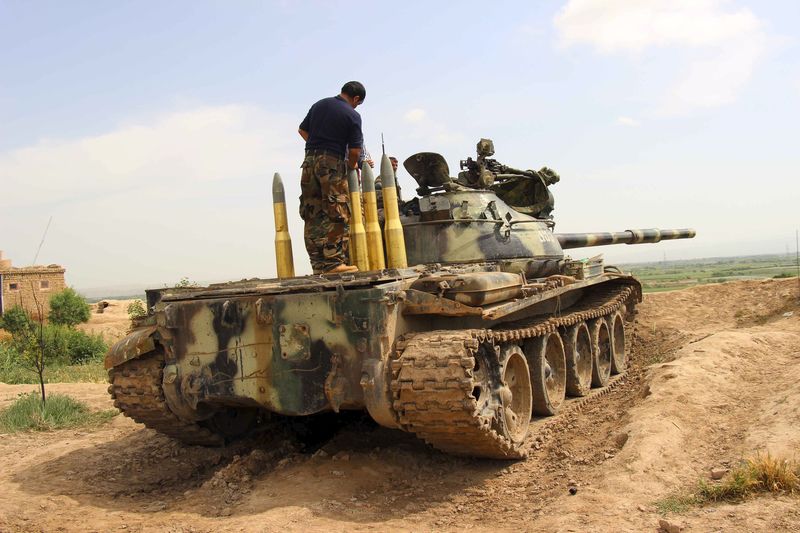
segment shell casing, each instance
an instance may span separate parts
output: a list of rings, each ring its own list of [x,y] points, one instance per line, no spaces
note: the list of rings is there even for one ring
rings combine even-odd
[[[383,203],[385,219],[384,235],[386,246],[387,264],[389,268],[404,268],[408,266],[403,228],[399,216],[396,186],[393,167],[388,157],[384,154],[381,161],[381,172]]]
[[[407,268],[407,261],[405,243],[402,225],[399,218],[399,212],[397,206],[397,198],[396,187],[383,187],[383,195],[385,219],[384,238],[385,238],[387,254],[387,261],[389,268]]]
[[[355,170],[351,170],[348,175],[348,179],[351,215],[350,222],[350,262],[361,271],[368,271],[370,268],[368,256],[367,243],[365,230],[363,222],[361,193],[359,187],[357,174]]]
[[[372,170],[365,161],[362,167],[362,181],[363,191],[362,195],[363,199],[365,215],[365,228],[367,243],[369,262],[372,270],[382,270],[386,268],[385,256],[382,233],[379,221],[377,206],[377,197],[374,185],[374,176]]]
[[[291,238],[288,229],[288,222],[284,191],[282,181],[279,174],[275,173],[273,184],[273,209],[275,228],[275,250],[277,274],[279,278],[289,278],[295,276]]]
[[[376,192],[364,192],[365,217],[366,221],[365,228],[369,262],[373,270],[382,270],[386,268],[383,239],[378,217]]]

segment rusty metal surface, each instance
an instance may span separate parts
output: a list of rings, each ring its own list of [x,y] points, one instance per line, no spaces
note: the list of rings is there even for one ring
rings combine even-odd
[[[444,316],[481,316],[484,310],[479,307],[475,307],[463,304],[456,301],[433,294],[411,289],[405,291],[405,300],[402,311],[404,315],[428,315],[430,314]]]
[[[104,363],[105,368],[108,369],[115,367],[127,361],[138,357],[155,349],[155,344],[152,337],[156,330],[156,326],[149,326],[134,331],[113,345],[106,356]]]
[[[460,303],[472,306],[480,306],[512,299],[522,295],[523,279],[520,274],[505,272],[472,272],[455,274],[447,273],[422,277],[411,284],[411,288],[442,296]]]

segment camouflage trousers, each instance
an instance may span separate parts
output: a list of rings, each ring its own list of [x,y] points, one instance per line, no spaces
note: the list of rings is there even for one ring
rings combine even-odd
[[[304,240],[314,273],[318,274],[349,262],[349,224],[350,220],[349,191],[344,160],[327,154],[319,154],[308,153],[305,158],[302,165],[300,207],[300,215],[305,222]]]

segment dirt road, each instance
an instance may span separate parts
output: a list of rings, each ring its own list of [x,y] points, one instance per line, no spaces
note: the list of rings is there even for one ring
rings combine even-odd
[[[100,429],[0,436],[0,531],[304,531],[403,530],[657,531],[660,516],[653,503],[666,496],[693,488],[713,468],[728,468],[757,451],[795,457],[800,442],[800,309],[797,303],[797,280],[730,283],[649,295],[640,309],[633,371],[610,392],[580,405],[573,402],[562,416],[534,423],[535,443],[529,460],[513,463],[459,459],[429,449],[409,435],[380,428],[361,418],[352,419],[317,451],[303,450],[295,440],[280,434],[225,450],[181,446],[121,416]],[[767,495],[742,503],[698,507],[668,518],[690,531],[800,531],[800,499]],[[112,407],[102,384],[63,384],[50,387],[82,398],[98,409]],[[0,407],[33,386],[0,386]],[[569,494],[570,483],[578,487],[577,494]]]

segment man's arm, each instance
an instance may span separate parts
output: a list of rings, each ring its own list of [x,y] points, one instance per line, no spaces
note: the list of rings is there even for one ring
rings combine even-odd
[[[310,127],[311,117],[313,106],[312,107],[304,118],[299,126],[298,133],[302,137],[304,141],[308,141]]]
[[[348,153],[348,168],[357,169],[359,160],[360,159],[363,147],[363,134],[361,128],[361,118],[358,113],[354,112],[354,116],[350,131],[348,138],[348,143],[349,148]]]
[[[360,146],[353,148],[349,148],[348,153],[348,168],[353,169],[358,169],[358,163],[362,149]]]

